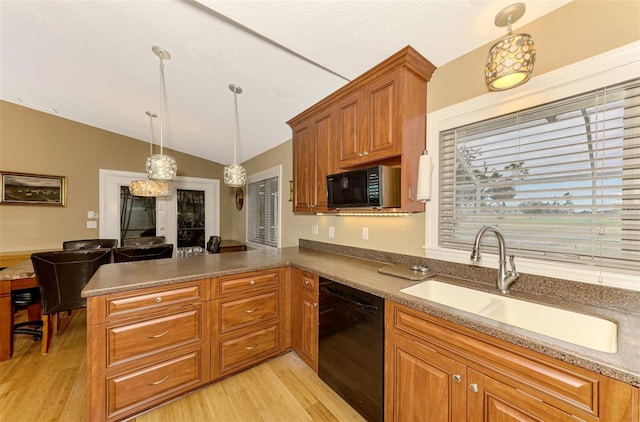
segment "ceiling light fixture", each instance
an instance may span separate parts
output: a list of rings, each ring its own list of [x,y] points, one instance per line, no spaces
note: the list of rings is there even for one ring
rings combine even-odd
[[[129,191],[133,196],[154,197],[162,197],[171,195],[171,187],[169,183],[165,182],[147,179],[148,180],[133,180],[129,185]],[[155,140],[153,125],[153,119],[157,117],[157,114],[146,111],[145,114],[149,116],[150,122],[151,139],[150,146],[150,153],[153,154],[153,144]]]
[[[241,87],[231,83],[228,87],[234,94],[235,120],[234,151],[234,163],[226,166],[225,165],[223,175],[225,185],[232,187],[240,187],[245,185],[247,178],[247,170],[237,163],[237,146],[239,135],[239,122],[237,100],[237,95],[243,92]]]
[[[523,84],[530,79],[533,69],[535,58],[535,46],[532,38],[528,33],[513,34],[511,25],[523,16],[526,8],[524,3],[516,3],[502,9],[495,17],[495,25],[501,27],[508,26],[508,34],[497,41],[490,49],[485,68],[486,83],[491,91],[499,91],[509,89]]]
[[[166,100],[166,93],[164,73],[164,60],[168,60],[172,57],[169,52],[159,47],[155,46],[151,48],[155,55],[159,57],[160,61],[160,149],[160,154],[155,154],[151,153],[147,158],[146,163],[146,169],[149,179],[154,180],[175,180],[177,169],[177,164],[174,157],[163,154],[163,107]]]

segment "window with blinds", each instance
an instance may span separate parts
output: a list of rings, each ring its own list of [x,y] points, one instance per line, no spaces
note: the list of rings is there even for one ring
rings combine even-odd
[[[255,243],[273,247],[278,247],[279,218],[278,213],[279,208],[278,204],[279,200],[279,177],[276,176],[248,183],[247,218],[247,240]]]
[[[612,268],[619,272],[628,273],[640,271],[640,78],[484,121],[440,132],[440,150],[439,247],[470,251],[476,233],[483,225],[497,225],[504,234],[508,248],[523,257]],[[490,246],[494,238],[488,237],[482,242]]]

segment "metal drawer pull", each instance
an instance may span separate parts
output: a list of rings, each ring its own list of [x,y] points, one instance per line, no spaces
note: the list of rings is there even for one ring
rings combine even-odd
[[[155,300],[156,303],[160,303],[162,300],[162,298],[160,297],[156,297]]]
[[[256,346],[257,348],[259,344],[255,344],[254,346],[248,346],[243,348],[246,350],[252,350],[256,348]]]
[[[166,380],[170,377],[166,376],[164,378],[158,381],[154,382],[151,382],[147,384],[149,385],[157,385],[162,383],[166,381]]]
[[[156,335],[152,335],[148,336],[149,339],[153,338],[157,338],[165,336],[170,331],[166,330],[165,332]]]
[[[250,280],[249,284],[252,285],[256,284],[255,283],[255,281],[254,280]]]
[[[306,286],[310,286],[311,284],[308,280],[304,280],[305,287]]]
[[[255,308],[251,310],[245,310],[244,312],[249,314],[254,312],[258,310],[260,308],[258,307]]]
[[[461,383],[461,375],[457,374],[456,374],[454,375],[453,376],[453,380],[457,383]]]
[[[474,393],[478,393],[479,389],[477,384],[473,383],[474,384],[470,384],[470,388]]]

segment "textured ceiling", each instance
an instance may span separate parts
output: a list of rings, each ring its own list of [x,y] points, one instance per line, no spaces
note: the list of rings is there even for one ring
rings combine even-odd
[[[165,62],[167,104],[164,115],[163,146],[224,164],[233,162],[234,117],[232,92],[227,88],[230,83],[240,85],[244,91],[238,98],[240,121],[240,139],[237,162],[245,161],[291,138],[286,121],[405,46],[411,45],[434,64],[440,66],[503,35],[506,31],[493,25],[495,13],[512,2],[495,0],[347,1],[330,0],[318,1],[189,1],[167,0],[139,1],[54,1],[0,0],[0,99],[145,141],[150,140],[149,121],[144,111],[160,112],[159,59],[150,51],[153,45],[167,49],[173,57]],[[528,2],[525,16],[514,25],[515,29],[565,4],[569,0],[536,0]],[[156,122],[156,141],[159,141],[159,126]]]

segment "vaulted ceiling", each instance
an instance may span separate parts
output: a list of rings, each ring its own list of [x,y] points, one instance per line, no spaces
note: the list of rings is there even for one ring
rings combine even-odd
[[[244,92],[238,96],[240,139],[237,162],[245,161],[289,139],[291,134],[286,121],[407,45],[411,45],[435,65],[440,66],[505,34],[505,29],[493,25],[495,14],[511,2],[500,0],[379,0],[341,1],[337,0],[197,1],[162,0],[144,1],[55,1],[0,0],[0,99],[148,142],[152,136],[145,111],[160,112],[159,59],[152,51],[152,45],[164,48],[173,56],[164,62],[166,89],[166,105],[163,116],[163,142],[165,147],[225,164],[233,162],[234,119],[233,94],[227,87],[231,83],[241,86]],[[565,0],[530,0],[525,14],[514,27],[519,27],[569,2]],[[159,143],[160,124],[156,120],[155,133]]]

